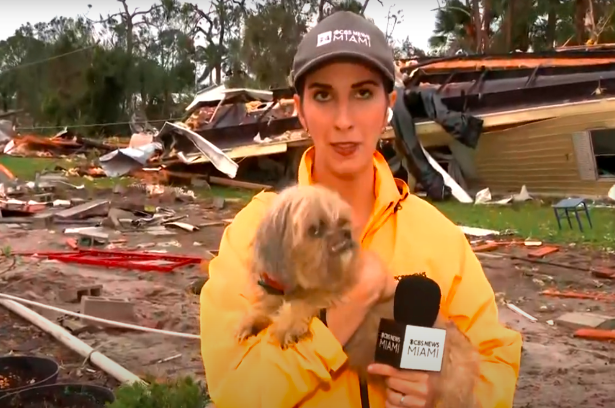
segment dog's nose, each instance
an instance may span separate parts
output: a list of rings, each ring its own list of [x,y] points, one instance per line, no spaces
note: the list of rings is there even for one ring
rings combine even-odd
[[[332,234],[331,241],[331,248],[332,252],[337,253],[351,248],[354,244],[352,237],[351,231],[346,229],[342,229],[344,230],[339,230]]]

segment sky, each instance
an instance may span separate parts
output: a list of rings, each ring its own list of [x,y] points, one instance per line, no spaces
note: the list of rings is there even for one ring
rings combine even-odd
[[[51,2],[40,0],[22,0],[11,3],[10,7],[4,7],[0,15],[0,39],[4,39],[12,35],[17,28],[28,22],[32,23],[48,21],[57,16],[74,17],[87,13],[90,18],[97,19],[100,14],[104,16],[120,11],[121,5],[117,0],[85,0],[81,1],[60,0]],[[404,19],[395,29],[393,33],[394,38],[403,39],[408,35],[413,45],[420,48],[426,49],[434,26],[435,11],[431,11],[437,7],[437,0],[410,1],[406,0],[381,0],[383,5],[377,0],[370,0],[365,15],[374,19],[375,24],[385,31],[387,22],[387,15],[390,5],[395,10],[402,9],[404,13]],[[135,8],[146,10],[155,2],[151,0],[127,0],[131,11]],[[208,1],[196,0],[196,3],[206,6]],[[87,8],[88,3],[92,5],[91,9]]]

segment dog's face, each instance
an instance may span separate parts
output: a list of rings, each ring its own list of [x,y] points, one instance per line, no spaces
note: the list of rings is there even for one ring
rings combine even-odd
[[[351,208],[338,194],[323,187],[315,186],[295,186],[285,190],[279,195],[260,225],[255,242],[255,260],[260,263],[259,267],[290,290],[302,289],[309,290],[322,288],[334,291],[351,284],[353,276],[357,273],[353,267],[358,254],[359,247],[352,235]]]

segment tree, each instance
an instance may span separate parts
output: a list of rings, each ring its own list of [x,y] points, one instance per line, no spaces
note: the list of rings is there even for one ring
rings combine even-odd
[[[435,26],[432,37],[430,37],[429,42],[430,47],[440,53],[453,53],[460,51],[471,52],[476,49],[476,43],[475,28],[472,19],[472,10],[469,4],[464,3],[460,0],[448,0],[436,11]]]
[[[31,22],[23,25],[10,37],[0,41],[0,100],[2,111],[24,109],[28,116],[20,118],[21,126],[47,127],[51,134],[67,125],[81,126],[78,131],[89,135],[129,133],[128,121],[134,110],[144,111],[150,121],[181,117],[186,102],[191,100],[197,84],[203,82],[262,88],[285,86],[297,46],[312,23],[335,11],[347,10],[364,15],[369,0],[254,0],[213,0],[206,8],[195,1],[160,0],[148,9],[133,8],[130,0],[117,0],[118,11],[94,20],[85,16],[75,18],[57,17],[47,22]],[[545,50],[560,46],[615,42],[615,0],[443,0],[436,14],[436,26],[429,45],[444,56],[459,51],[470,53],[501,53],[519,50]],[[392,5],[388,10],[388,23],[384,30],[399,59],[420,57],[425,53],[413,46],[409,39],[394,38],[396,27],[403,23],[403,8]]]
[[[407,59],[425,57],[426,55],[425,51],[419,48],[414,46],[408,37],[399,42],[394,46],[394,51],[395,59],[401,60],[402,59]]]
[[[291,69],[295,52],[302,37],[307,31],[308,22],[311,16],[310,6],[313,4],[308,0],[268,0],[257,5],[255,10],[247,15],[245,22],[242,49],[242,56],[248,70],[254,77],[257,84],[265,88],[269,86],[282,87],[287,85],[286,80]]]
[[[222,73],[234,63],[229,59],[229,46],[234,40],[243,19],[247,13],[245,0],[215,0],[210,3],[210,9],[206,12],[197,5],[190,3],[186,4],[187,9],[195,14],[194,34],[200,34],[205,40],[207,44],[205,47],[199,47],[199,51],[202,56],[202,60],[207,61],[207,66],[199,81],[201,81],[215,72],[215,83],[220,84],[222,81]]]
[[[23,109],[28,112],[34,126],[57,126],[127,121],[132,101],[139,100],[141,107],[156,118],[167,118],[177,113],[175,96],[192,90],[195,76],[195,48],[189,35],[193,19],[189,10],[176,0],[166,0],[146,10],[131,10],[125,1],[120,1],[121,11],[95,21],[82,17],[74,19],[58,17],[46,23],[26,24],[13,35],[0,43],[0,94],[3,110]],[[83,132],[116,133],[128,126],[88,126]]]

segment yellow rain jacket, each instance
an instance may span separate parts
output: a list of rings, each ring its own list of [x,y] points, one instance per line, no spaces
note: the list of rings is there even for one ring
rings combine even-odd
[[[220,245],[219,254],[209,265],[210,276],[201,293],[201,350],[210,394],[217,408],[362,408],[358,376],[345,367],[346,356],[340,343],[319,319],[312,319],[313,338],[300,343],[294,348],[283,350],[264,332],[239,345],[234,337],[238,321],[250,306],[245,296],[250,255],[249,246],[261,217],[275,197],[275,193],[266,192],[258,195],[239,213],[225,231]],[[377,198],[371,217],[361,239],[362,247],[378,253],[396,276],[424,272],[440,285],[443,296],[441,311],[460,327],[478,348],[482,356],[482,379],[476,392],[483,408],[512,408],[519,368],[522,341],[520,334],[504,327],[499,322],[494,293],[477,259],[461,230],[427,202],[408,193],[408,188],[403,182],[394,179],[384,158],[377,152],[373,160],[376,171],[375,193]],[[310,149],[304,154],[299,170],[299,184],[310,184],[314,149]],[[385,408],[384,391],[369,384],[369,408]]]

